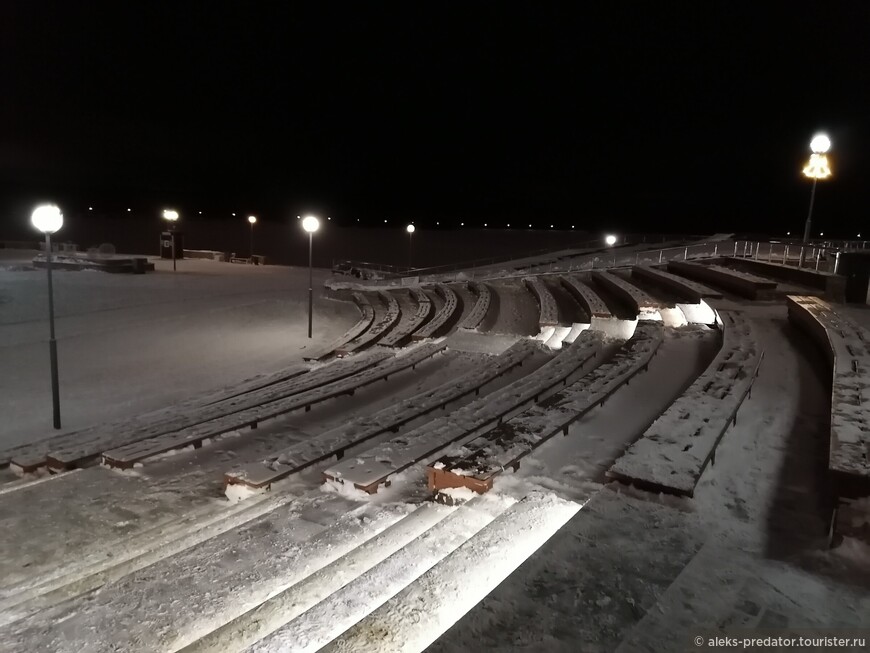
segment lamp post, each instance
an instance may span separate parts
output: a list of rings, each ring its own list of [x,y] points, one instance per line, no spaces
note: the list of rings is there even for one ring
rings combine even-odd
[[[254,241],[254,226],[258,219],[252,215],[247,218],[250,225],[250,258],[253,263]]]
[[[806,220],[799,263],[799,268],[804,266],[807,245],[810,237],[812,216],[816,186],[818,180],[828,178],[831,174],[826,154],[830,148],[832,141],[824,134],[818,134],[812,138],[810,145],[812,152],[809,161],[802,171],[805,176],[813,180],[808,215]]]
[[[50,356],[53,417],[53,425],[55,429],[61,429],[57,353],[54,319],[53,293],[51,261],[52,257],[51,235],[60,229],[63,224],[63,217],[58,207],[51,205],[44,205],[36,208],[32,213],[31,220],[34,227],[45,234],[46,258],[46,264],[48,284],[49,312],[50,338],[49,342]]]
[[[617,237],[613,234],[609,234],[605,236],[605,242],[607,246],[613,246],[615,245],[617,241]]]
[[[307,216],[302,221],[303,228],[309,235],[309,277],[308,300],[308,338],[312,338],[313,293],[313,235],[319,228],[319,220],[313,216]]]
[[[415,231],[415,226],[412,224],[408,224],[406,228],[409,238],[409,244],[408,265],[409,273],[412,268],[412,238]]]
[[[176,239],[174,234],[176,223],[179,217],[179,215],[177,211],[167,209],[163,211],[162,217],[170,223],[170,231],[172,232],[171,245],[172,251],[173,271],[176,272]]]

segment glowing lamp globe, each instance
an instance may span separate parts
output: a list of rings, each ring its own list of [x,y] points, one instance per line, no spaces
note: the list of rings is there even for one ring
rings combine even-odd
[[[315,233],[319,228],[319,221],[316,217],[312,216],[306,216],[302,221],[302,226],[305,231],[309,233]]]
[[[179,216],[178,212],[173,210],[164,210],[162,215],[164,219],[170,222],[174,222],[178,220]]]
[[[415,227],[413,224],[409,224],[406,228],[406,230],[409,234],[413,234],[415,231]]]
[[[63,217],[59,207],[52,205],[44,205],[36,208],[33,212],[31,217],[31,221],[35,228],[46,234],[52,234],[58,231],[63,225]]]
[[[605,242],[608,246],[612,246],[616,244],[618,238],[614,235],[610,234],[605,237]]]
[[[831,148],[831,142],[828,136],[824,134],[818,134],[813,137],[810,146],[812,151],[816,153],[825,153]]]
[[[249,216],[247,219],[249,223],[253,225],[254,224],[257,222],[257,218],[254,216]]]

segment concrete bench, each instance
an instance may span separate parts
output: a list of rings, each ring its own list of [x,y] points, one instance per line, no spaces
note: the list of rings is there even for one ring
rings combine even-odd
[[[355,303],[360,311],[360,318],[357,323],[353,326],[344,334],[327,346],[313,351],[303,356],[303,360],[323,360],[335,354],[335,352],[364,333],[373,323],[375,314],[372,306],[368,298],[362,293],[354,292],[352,296]]]
[[[669,261],[668,270],[682,276],[713,284],[747,298],[759,300],[774,298],[778,283],[751,274],[716,265],[707,265],[682,261]]]
[[[416,311],[404,321],[400,321],[398,325],[383,338],[379,342],[380,345],[389,346],[396,346],[403,343],[410,338],[412,333],[425,323],[430,318],[433,309],[431,300],[426,293],[419,289],[415,288],[410,290],[409,294],[413,299],[416,305]]]
[[[343,484],[348,483],[368,493],[375,493],[381,485],[388,486],[392,476],[429,457],[460,439],[471,438],[486,432],[502,422],[553,395],[588,372],[589,366],[597,363],[602,351],[602,340],[600,334],[587,331],[574,343],[529,375],[469,404],[447,416],[432,421],[400,437],[390,440],[330,467],[323,472],[324,480]]]
[[[649,266],[633,266],[631,276],[648,281],[671,291],[683,299],[695,303],[699,303],[706,298],[722,298],[722,293],[698,282],[673,274],[661,269]]]
[[[396,356],[381,364],[344,379],[289,397],[258,406],[184,429],[107,451],[102,454],[102,463],[110,467],[129,468],[143,460],[165,452],[190,446],[199,447],[204,440],[247,428],[256,428],[259,423],[301,409],[309,410],[312,405],[344,395],[353,395],[357,389],[408,369],[415,369],[416,365],[447,348],[444,343],[427,343],[400,356]]]
[[[606,473],[608,477],[652,491],[692,496],[696,485],[708,463],[714,458],[716,448],[727,429],[736,419],[737,411],[749,393],[763,358],[749,322],[734,312],[721,312],[723,342],[719,353],[705,371],[644,433],[638,441],[631,445]]]
[[[507,469],[519,469],[520,460],[558,433],[568,434],[569,426],[594,408],[602,404],[612,393],[625,384],[642,369],[646,369],[663,339],[662,323],[647,321],[639,325],[634,335],[615,356],[551,398],[546,406],[536,405],[517,416],[427,466],[428,488],[438,497],[443,489],[464,487],[481,494],[492,488],[494,478]]]
[[[808,296],[787,296],[789,319],[813,338],[823,350],[831,366],[832,380],[830,444],[828,466],[836,497],[860,497],[870,495],[870,333],[848,319],[840,315],[824,300]]]
[[[335,352],[337,356],[344,356],[364,348],[372,344],[391,330],[399,321],[401,314],[398,303],[390,293],[379,291],[378,294],[385,306],[385,310],[379,314],[379,310],[375,308],[375,317],[370,328],[359,335],[355,338],[336,348]]]
[[[725,265],[772,279],[783,282],[796,284],[818,290],[829,300],[837,302],[845,302],[846,280],[845,276],[828,272],[800,268],[793,266],[741,257],[728,257],[722,260]]]
[[[592,272],[592,278],[595,282],[600,284],[617,297],[630,306],[639,320],[652,319],[660,320],[660,309],[665,308],[665,304],[652,298],[645,292],[624,279],[611,272],[597,270]]]
[[[459,328],[472,330],[478,328],[485,318],[491,303],[491,289],[484,283],[469,282],[469,288],[476,292],[477,298],[474,306],[471,311],[459,325]]]
[[[560,281],[563,286],[581,305],[586,311],[590,318],[610,319],[613,317],[608,307],[598,294],[589,286],[574,276],[561,276]]]
[[[539,307],[539,329],[542,329],[559,325],[559,317],[557,305],[555,299],[550,291],[539,277],[525,277],[523,282],[530,290],[537,300]]]
[[[436,336],[442,334],[446,329],[450,320],[454,318],[459,308],[459,302],[457,294],[450,288],[445,285],[440,284],[435,287],[435,292],[439,294],[444,300],[444,304],[431,321],[426,324],[416,331],[411,337],[415,340],[419,340]]]
[[[509,373],[521,365],[537,349],[530,341],[522,339],[506,351],[458,378],[381,410],[371,415],[356,418],[349,423],[318,435],[270,456],[270,460],[245,464],[225,473],[225,485],[241,484],[253,489],[269,488],[272,483],[328,458],[342,459],[347,449],[358,446],[374,437],[395,430],[427,413],[442,409],[452,402],[472,393],[478,395],[484,386],[499,377]]]

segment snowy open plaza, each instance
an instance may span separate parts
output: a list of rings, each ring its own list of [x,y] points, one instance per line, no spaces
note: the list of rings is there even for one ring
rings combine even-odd
[[[0,472],[0,639],[3,651],[680,651],[717,629],[834,629],[860,633],[870,627],[870,520],[868,447],[870,311],[844,300],[835,274],[774,255],[776,245],[719,238],[569,250],[477,268],[404,278],[314,270],[313,338],[306,337],[308,269],[191,259],[153,260],[156,269],[143,275],[57,270],[54,275],[62,431],[52,430],[45,309],[45,274],[27,250],[0,250]]]

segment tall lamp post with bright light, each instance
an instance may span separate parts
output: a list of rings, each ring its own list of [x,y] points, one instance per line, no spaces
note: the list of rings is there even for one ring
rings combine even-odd
[[[162,216],[170,225],[170,230],[173,234],[171,240],[173,271],[176,272],[176,240],[174,232],[179,215],[177,211],[171,210],[164,210]]]
[[[53,421],[54,429],[61,429],[57,352],[55,333],[53,297],[52,272],[51,264],[52,256],[51,235],[59,230],[63,224],[63,217],[58,207],[51,205],[44,205],[36,208],[32,213],[31,220],[35,228],[44,233],[45,237],[46,263],[48,285],[50,338],[49,343],[50,355]]]
[[[813,180],[808,215],[805,226],[799,263],[799,267],[804,266],[807,245],[810,237],[813,206],[817,180],[826,179],[831,176],[831,171],[826,154],[831,146],[831,142],[826,134],[818,134],[812,138],[810,145],[812,152],[809,161],[802,171],[805,176]]]
[[[258,220],[255,216],[251,215],[247,219],[250,225],[250,258],[253,263],[254,241],[254,226]]]
[[[313,292],[313,235],[319,228],[319,220],[313,216],[307,216],[302,221],[302,227],[309,235],[309,278],[308,301],[308,338],[312,338]]]
[[[416,230],[414,224],[409,224],[406,228],[409,238],[409,245],[408,266],[409,272],[412,267],[412,253],[413,251],[412,247],[413,239],[413,235]]]

